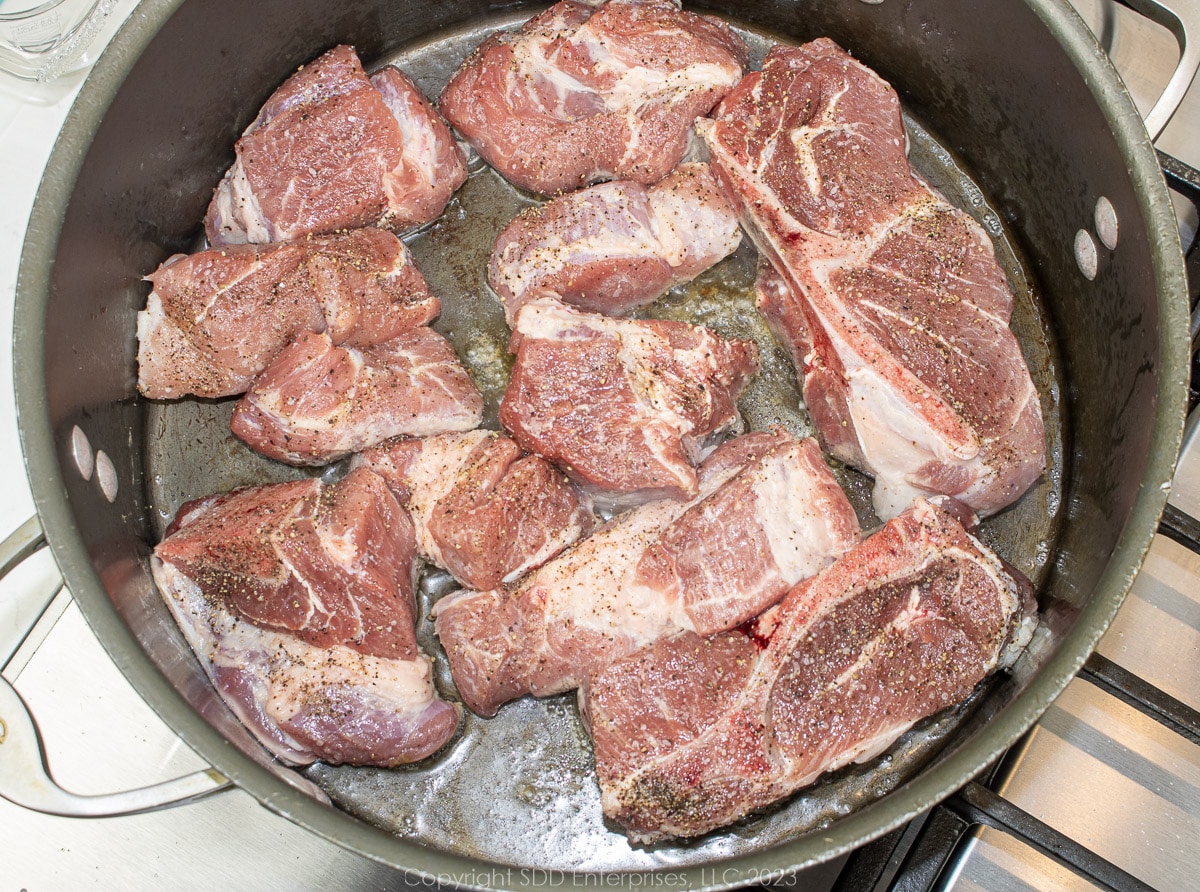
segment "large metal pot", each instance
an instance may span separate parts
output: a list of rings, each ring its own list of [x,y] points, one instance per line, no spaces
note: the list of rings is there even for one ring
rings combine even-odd
[[[1013,674],[992,685],[899,775],[878,789],[864,784],[859,804],[816,830],[789,832],[786,815],[759,837],[752,824],[735,832],[737,843],[709,842],[656,862],[679,884],[723,888],[832,857],[896,826],[961,786],[1027,729],[1078,670],[1116,611],[1140,566],[1163,507],[1183,428],[1188,345],[1185,275],[1172,208],[1145,129],[1116,74],[1065,0],[964,3],[953,0],[794,2],[695,5],[792,41],[830,35],[898,87],[904,103],[968,169],[1009,231],[1053,333],[1054,392],[1044,393],[1061,417],[1062,447],[1041,511],[1053,536],[1039,572],[1043,633]],[[169,254],[193,246],[212,187],[230,161],[233,142],[269,92],[298,65],[336,43],[354,43],[366,60],[513,7],[481,0],[392,3],[357,0],[332,5],[315,0],[147,0],[134,14],[89,78],[55,148],[32,216],[22,261],[16,312],[16,383],[24,450],[38,510],[59,566],[91,626],[138,691],[199,754],[269,808],[342,845],[420,875],[466,877],[486,866],[472,848],[422,836],[392,834],[331,804],[307,779],[269,761],[217,699],[155,592],[146,561],[162,518],[155,516],[145,446],[155,436],[135,387],[134,315],[146,299],[141,277]],[[80,472],[81,436],[112,460],[103,486]],[[1103,196],[1119,220],[1115,249],[1097,241],[1096,207]],[[1098,247],[1093,278],[1081,271],[1074,246],[1080,231]],[[535,885],[551,879],[546,873],[512,871],[505,883]],[[481,791],[474,820],[484,821],[490,791]],[[653,870],[653,857],[617,866]]]

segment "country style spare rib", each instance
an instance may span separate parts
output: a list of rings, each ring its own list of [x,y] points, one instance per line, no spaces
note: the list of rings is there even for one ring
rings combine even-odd
[[[698,492],[695,465],[722,433],[743,429],[735,400],[759,366],[754,342],[722,338],[706,328],[673,321],[620,319],[575,310],[554,299],[540,298],[524,305],[518,315],[510,346],[517,358],[498,413],[502,424],[524,448],[556,463],[591,494],[598,504],[625,507],[659,497],[690,498]]]
[[[235,407],[230,425],[233,433],[258,452],[293,465],[323,465],[399,435],[420,436],[471,430],[481,422],[483,399],[447,339],[432,329],[423,325],[387,341],[360,349],[335,345],[328,334],[304,333],[280,352],[254,382]]]
[[[333,485],[314,479],[235,491],[184,505],[152,558],[153,573],[163,597],[193,650],[230,709],[275,756],[295,765],[319,759],[332,763],[390,766],[420,760],[444,746],[458,726],[459,710],[435,694],[429,659],[418,651],[414,630],[413,527],[382,479],[363,467]]]
[[[971,536],[952,514],[922,499],[822,572],[792,589],[778,606],[747,628],[707,637],[690,631],[657,642],[611,665],[587,684],[580,700],[593,737],[604,815],[622,825],[636,842],[696,836],[731,823],[794,792],[828,771],[878,756],[916,722],[962,701],[984,676],[1013,662],[1034,631],[1032,587]]]
[[[190,395],[213,398],[241,394],[266,366],[298,333],[327,331],[334,343],[360,347],[384,341],[433,320],[441,308],[407,249],[392,233],[375,229],[363,229],[265,246],[237,245],[171,257],[146,278],[153,284],[146,308],[137,315],[139,389],[144,396],[165,400]]]
[[[528,577],[515,588],[456,592],[435,604],[436,627],[462,699],[478,714],[493,715],[500,705],[523,694],[548,695],[574,688],[608,663],[660,637],[685,629],[707,634],[738,625],[775,603],[795,582],[816,572],[858,542],[859,522],[812,439],[796,440],[781,432],[756,432],[725,442],[701,465],[699,496],[689,501],[668,499],[647,503],[620,515]]]
[[[205,220],[207,237],[212,245],[271,242],[377,224],[401,233],[436,218],[467,175],[465,158],[444,121],[411,81],[395,68],[385,68],[368,79],[353,48],[339,45],[299,70],[276,90],[235,145],[236,160],[216,189]]]
[[[477,430],[429,437],[394,439],[365,451],[355,459],[381,475],[414,522],[420,556],[451,573],[463,586],[484,591],[514,582],[590,532],[594,523],[590,499],[542,457],[524,453],[513,440],[494,431]]]
[[[651,188],[629,180],[601,184],[569,194],[523,211],[498,236],[489,264],[489,282],[503,303],[510,325],[525,301],[550,294],[577,308],[612,315],[624,315],[660,297],[669,287],[688,281],[734,251],[742,239],[737,214],[704,163],[684,164]]]
[[[949,203],[910,169],[898,98],[890,86],[826,38],[799,47],[773,46],[760,71],[749,74],[698,127],[709,148],[711,167],[740,207],[744,225],[781,280],[759,286],[764,311],[797,360],[807,407],[826,450],[875,477],[875,509],[883,519],[897,515],[919,494],[949,494],[986,516],[1016,501],[1044,470],[1045,446],[1039,400],[1018,343],[1008,327],[1013,298],[985,230]]]
[[[500,32],[488,38],[463,64],[443,92],[438,103],[443,114],[490,165],[519,187],[547,195],[573,190],[606,179],[630,179],[647,185],[658,181],[679,163],[690,145],[694,118],[707,112],[740,78],[749,52],[742,41],[724,21],[681,10],[676,0],[615,0],[602,4],[566,1],[532,18],[518,32]]]

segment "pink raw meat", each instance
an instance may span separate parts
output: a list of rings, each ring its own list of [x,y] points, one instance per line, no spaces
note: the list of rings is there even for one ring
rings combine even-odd
[[[528,693],[547,695],[571,689],[612,661],[658,638],[685,629],[707,634],[738,625],[773,604],[797,581],[816,572],[858,542],[858,520],[813,440],[795,440],[783,433],[756,432],[724,443],[701,465],[699,495],[694,499],[652,501],[617,517],[511,589],[456,593],[436,603],[436,627],[462,700],[475,712],[491,716],[502,703]]]
[[[760,72],[749,74],[718,108],[714,119],[697,124],[710,149],[711,166],[741,208],[743,223],[782,280],[759,287],[762,308],[799,363],[806,405],[827,451],[876,477],[875,510],[883,518],[897,515],[919,494],[950,494],[984,515],[996,512],[1019,498],[1045,469],[1045,442],[1039,399],[1018,343],[1008,327],[1013,298],[986,233],[972,218],[952,206],[913,172],[905,155],[905,136],[897,95],[885,82],[825,38],[800,47],[774,46]]]
[[[272,458],[296,465],[324,465],[398,435],[421,436],[475,428],[482,418],[483,400],[448,341],[429,327],[419,327],[383,343],[360,349],[335,346],[327,334],[303,333],[271,362],[235,407],[231,424],[233,432],[254,449]]]
[[[519,32],[501,32],[487,39],[464,63],[438,100],[442,113],[493,167],[517,186],[546,195],[576,189],[604,179],[630,179],[647,185],[659,181],[680,162],[690,144],[694,119],[706,113],[741,77],[748,53],[743,41],[722,20],[683,11],[672,0],[614,0],[598,6],[570,1],[558,3],[526,23]]]
[[[370,225],[381,225],[402,232],[436,218],[467,175],[465,160],[446,123],[410,81],[396,69],[384,69],[368,79],[353,48],[339,45],[299,70],[278,88],[236,144],[236,160],[216,189],[205,221],[210,244],[264,243]]]
[[[489,282],[502,301],[511,326],[520,307],[534,297],[550,295],[580,309],[612,315],[624,315],[660,297],[669,287],[688,281],[734,251],[742,239],[736,211],[722,193],[705,163],[683,164],[662,181],[649,189],[633,181],[608,182],[566,195],[521,213],[499,234],[489,265]]]
[[[156,582],[188,641],[229,707],[275,756],[298,765],[313,761],[390,766],[422,759],[444,746],[458,726],[459,710],[437,696],[432,683],[431,662],[418,651],[414,633],[413,557],[415,544],[412,525],[381,478],[364,468],[329,486],[315,479],[247,489],[183,505],[151,562]]]
[[[922,499],[819,574],[791,589],[780,605],[746,628],[709,637],[689,631],[661,640],[614,664],[588,682],[581,699],[593,738],[604,813],[639,843],[704,834],[772,804],[839,766],[874,759],[917,721],[962,701],[986,674],[1011,664],[1033,635],[1034,607],[1031,585],[970,536],[951,514]]]
[[[496,432],[479,430],[421,438],[392,440],[365,451],[356,461],[380,473],[415,523],[419,554],[448,571],[464,586],[484,590],[512,583],[591,531],[594,521],[589,498],[540,456],[524,454],[513,440]]]
[[[299,332],[328,332],[334,343],[361,346],[387,340],[435,318],[441,308],[403,243],[388,231],[365,229],[265,246],[239,245],[172,257],[147,277],[153,286],[146,309],[138,314],[139,391],[148,398],[167,399],[190,395],[219,398],[244,392],[252,380]]]
[[[722,433],[742,429],[735,399],[758,369],[757,351],[753,342],[722,338],[705,328],[672,321],[618,319],[577,311],[553,299],[541,298],[526,304],[519,313],[511,345],[517,357],[500,409],[500,422],[524,448],[557,463],[601,504],[628,506],[658,497],[689,498],[698,491],[694,466]]]

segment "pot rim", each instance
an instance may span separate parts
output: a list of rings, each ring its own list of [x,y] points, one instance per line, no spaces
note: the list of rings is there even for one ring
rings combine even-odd
[[[21,442],[35,503],[56,561],[84,616],[113,661],[155,712],[196,752],[270,810],[331,841],[403,871],[407,880],[481,888],[550,886],[555,877],[425,848],[416,842],[398,838],[298,791],[235,747],[203,719],[159,671],[110,601],[89,557],[69,502],[48,410],[45,385],[47,300],[60,229],[93,133],[125,79],[149,43],[184,0],[144,0],[130,16],[86,80],[56,142],[36,197],[21,257],[14,315],[14,377]],[[1135,106],[1110,61],[1067,0],[1026,0],[1083,75],[1128,162],[1150,243],[1160,318],[1160,370],[1150,450],[1141,486],[1127,522],[1095,591],[1061,644],[1017,698],[993,718],[987,729],[894,791],[826,828],[761,852],[684,868],[668,867],[681,887],[718,890],[779,877],[847,852],[899,826],[951,794],[993,761],[1034,723],[1080,669],[1122,603],[1150,547],[1168,493],[1183,433],[1190,351],[1186,277],[1174,210],[1152,146]]]

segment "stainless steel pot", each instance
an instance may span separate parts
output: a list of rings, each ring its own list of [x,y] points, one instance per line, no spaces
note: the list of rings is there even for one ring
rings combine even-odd
[[[778,2],[702,4],[757,31],[794,41],[830,35],[896,85],[907,108],[969,172],[998,216],[1053,337],[1042,370],[1063,446],[1035,510],[1052,540],[1029,560],[1038,578],[1044,632],[1013,674],[987,686],[964,711],[933,730],[897,771],[861,775],[853,805],[833,786],[831,810],[805,821],[797,804],[694,846],[639,852],[606,865],[632,871],[671,869],[679,885],[729,887],[832,857],[892,828],[961,786],[1026,730],[1077,671],[1117,609],[1139,568],[1162,510],[1181,436],[1186,395],[1188,336],[1185,278],[1173,211],[1145,129],[1118,78],[1086,29],[1063,0],[969,4],[951,0]],[[150,449],[162,420],[136,396],[133,317],[146,299],[141,277],[169,254],[192,246],[212,187],[230,161],[232,143],[273,87],[300,64],[337,42],[353,43],[367,60],[432,42],[468,41],[489,16],[512,11],[512,4],[347,1],[334,9],[316,0],[154,0],[142,4],[94,70],[70,115],[42,183],[23,254],[16,313],[15,375],[24,449],[39,513],[55,557],[84,614],[119,667],[168,724],[223,774],[273,810],[336,842],[419,875],[466,877],[497,862],[538,869],[563,864],[481,855],[466,825],[485,820],[495,791],[484,789],[437,813],[442,824],[386,822],[371,787],[418,775],[310,771],[305,777],[271,762],[216,698],[156,594],[145,562],[163,519]],[[554,829],[534,822],[495,830],[501,843]],[[507,873],[513,885],[544,885],[546,872]],[[191,795],[221,782],[211,775],[183,792]],[[1118,222],[1114,241],[1105,202]]]

